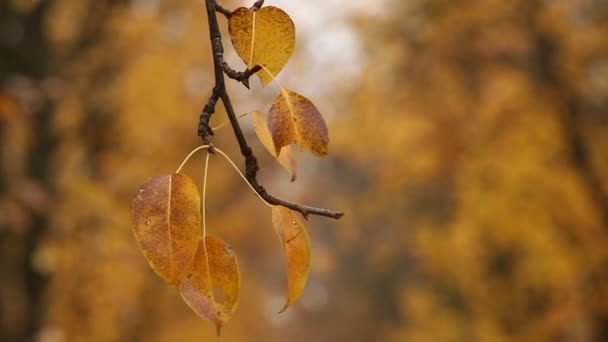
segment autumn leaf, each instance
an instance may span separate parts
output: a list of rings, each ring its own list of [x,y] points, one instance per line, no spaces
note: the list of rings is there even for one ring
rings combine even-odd
[[[272,137],[268,129],[268,114],[259,111],[255,111],[251,114],[252,116],[253,127],[257,136],[267,150],[278,162],[281,166],[291,174],[291,182],[295,181],[297,177],[297,163],[295,157],[295,152],[293,149],[292,145],[288,145],[283,148],[278,155],[274,145]]]
[[[301,294],[306,284],[311,268],[311,262],[310,243],[307,231],[301,219],[296,213],[289,209],[282,206],[272,206],[272,217],[273,225],[283,245],[287,263],[288,285],[288,295],[286,303],[280,312],[282,312],[290,306]]]
[[[218,237],[208,236],[198,242],[198,249],[185,277],[181,283],[180,288],[181,295],[184,301],[200,316],[213,322],[216,326],[218,336],[223,324],[229,320],[235,311],[239,301],[241,282],[240,273],[236,256],[230,246]]]
[[[243,7],[236,9],[229,18],[229,31],[233,46],[240,57],[249,67],[256,65],[262,65],[269,71],[260,71],[258,75],[263,86],[267,85],[282,69],[287,63],[295,48],[295,26],[288,14],[276,7],[268,6],[256,11]]]
[[[156,273],[172,285],[178,285],[193,258],[197,249],[201,219],[200,212],[200,198],[199,193],[194,183],[188,176],[176,173],[169,175],[159,175],[148,180],[139,190],[132,203],[132,221],[135,237],[145,257]]]
[[[281,148],[292,143],[296,143],[302,148],[307,149],[319,156],[324,156],[327,154],[329,138],[327,126],[321,114],[311,101],[305,97],[290,90],[282,88],[280,94],[275,100],[269,112],[268,119],[268,128],[273,140],[276,154],[280,154]]]

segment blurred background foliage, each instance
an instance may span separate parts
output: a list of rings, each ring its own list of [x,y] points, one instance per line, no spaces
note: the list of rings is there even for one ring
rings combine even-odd
[[[241,120],[262,163],[261,179],[272,193],[297,201],[344,210],[347,214],[340,222],[314,217],[308,223],[313,246],[313,273],[302,299],[283,315],[277,315],[285,296],[284,259],[270,222],[270,214],[221,158],[211,158],[207,227],[234,246],[243,272],[243,294],[237,313],[223,331],[223,341],[608,341],[608,0],[498,0],[270,1],[266,4],[282,7],[293,16],[298,32],[297,53],[279,77],[283,84],[313,99],[330,124],[330,156],[320,161],[301,153],[301,179],[293,185],[253,138],[248,117]],[[8,0],[0,2],[0,341],[186,341],[214,339],[215,329],[190,311],[174,290],[153,274],[138,249],[130,229],[130,201],[137,188],[152,175],[174,171],[188,151],[201,142],[196,135],[197,117],[213,85],[206,19],[200,1],[122,0]],[[254,83],[250,93],[233,83],[233,100],[238,112],[269,108],[277,90]],[[230,130],[218,131],[215,142],[243,165]],[[202,157],[184,170],[202,184]],[[224,35],[228,60],[238,69],[244,68]],[[224,1],[230,9],[250,2]],[[213,119],[217,125],[226,117],[220,110]]]

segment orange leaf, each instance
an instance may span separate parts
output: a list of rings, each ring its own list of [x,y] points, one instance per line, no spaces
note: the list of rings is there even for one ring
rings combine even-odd
[[[318,156],[325,156],[327,153],[327,147],[329,140],[327,126],[321,114],[311,101],[305,97],[283,87],[280,93],[270,109],[268,117],[268,128],[272,136],[275,149],[278,155],[282,147],[292,143],[296,143],[302,148],[308,149]]]
[[[200,213],[200,196],[195,184],[188,176],[181,174],[173,174],[171,175],[159,175],[148,180],[139,190],[132,204],[132,221],[135,237],[146,259],[157,274],[172,285],[177,285],[194,257],[198,243],[201,218]]]
[[[274,227],[283,245],[287,261],[288,285],[288,295],[286,303],[280,312],[282,312],[290,306],[301,294],[306,284],[311,268],[311,262],[310,243],[307,231],[300,217],[294,212],[287,208],[280,206],[272,206],[272,219]]]
[[[295,48],[295,27],[289,15],[277,7],[268,6],[256,11],[243,7],[236,9],[232,14],[229,20],[229,31],[233,45],[237,53],[248,66],[263,65],[275,77],[287,63]],[[258,75],[263,86],[269,83],[273,78],[265,71],[260,71]]]
[[[218,237],[208,236],[200,240],[195,258],[191,264],[187,274],[180,286],[181,297],[199,316],[212,321],[216,326],[218,336],[222,325],[230,319],[238,305],[241,285],[241,279],[236,256],[230,246]]]
[[[259,111],[254,111],[252,114],[252,119],[254,131],[264,146],[268,151],[278,162],[284,169],[291,173],[291,182],[295,181],[297,177],[297,165],[292,145],[288,145],[283,148],[278,156],[277,155],[272,138],[268,129],[268,115]]]

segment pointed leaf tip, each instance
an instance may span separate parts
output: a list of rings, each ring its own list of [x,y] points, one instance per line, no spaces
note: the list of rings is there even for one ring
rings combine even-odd
[[[285,146],[294,143],[304,149],[308,149],[316,155],[322,157],[327,155],[329,139],[327,126],[321,114],[311,101],[307,98],[288,89],[283,89],[279,95],[275,100],[268,114],[268,128],[273,140],[276,154],[280,155],[281,149]]]
[[[258,138],[266,149],[277,161],[281,166],[291,174],[291,182],[294,182],[297,178],[297,162],[295,156],[295,152],[292,145],[285,146],[280,152],[281,153],[277,156],[276,150],[274,146],[273,140],[268,129],[268,114],[258,111],[252,112],[252,121],[254,130]]]
[[[311,268],[311,260],[310,243],[307,231],[302,221],[298,215],[290,209],[280,206],[272,206],[272,217],[273,225],[280,240],[283,246],[287,262],[288,292],[286,303],[279,313],[284,312],[302,293],[306,285]]]
[[[146,259],[157,274],[172,285],[178,285],[187,268],[195,254],[198,243],[200,222],[200,196],[195,184],[188,176],[181,174],[167,174],[154,177],[147,181],[139,190],[132,203],[132,226],[135,237]]]
[[[241,278],[236,256],[229,245],[219,238],[214,236],[208,236],[199,241],[196,254],[188,270],[188,274],[180,284],[180,292],[183,299],[198,315],[214,323],[216,327],[216,331],[219,337],[222,327],[232,316],[239,302],[241,283]],[[214,295],[214,289],[219,292],[222,298],[216,298],[217,292]]]

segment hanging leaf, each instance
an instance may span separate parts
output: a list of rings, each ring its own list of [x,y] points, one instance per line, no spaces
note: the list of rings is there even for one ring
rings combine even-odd
[[[198,248],[186,276],[181,283],[180,288],[181,295],[184,301],[200,316],[211,321],[216,325],[217,332],[219,336],[222,325],[230,319],[238,305],[241,285],[241,279],[236,256],[230,246],[218,237],[208,236],[198,242]]]
[[[305,97],[287,89],[283,88],[270,109],[268,117],[268,127],[269,131],[272,136],[276,154],[280,154],[281,148],[292,143],[297,143],[301,148],[310,150],[315,154],[322,157],[326,155],[327,153],[329,139],[327,126],[321,114],[311,101]]]
[[[178,285],[194,256],[198,243],[201,218],[200,213],[200,196],[195,184],[188,176],[181,174],[173,174],[171,175],[159,175],[148,180],[139,190],[132,204],[132,221],[135,237],[146,259],[157,274],[172,285]]]
[[[280,206],[272,206],[272,217],[273,225],[283,245],[287,263],[288,285],[288,295],[286,303],[280,312],[282,312],[290,306],[301,294],[306,284],[311,267],[311,262],[310,243],[307,231],[300,217],[294,212],[287,208]]]
[[[281,166],[291,174],[291,182],[295,181],[297,177],[297,165],[295,157],[295,152],[293,149],[292,145],[288,145],[283,148],[278,156],[277,155],[272,138],[268,129],[268,114],[259,111],[255,111],[251,114],[252,116],[253,127],[257,136],[267,150],[278,162]]]
[[[229,31],[234,48],[242,60],[250,67],[257,65],[263,65],[269,71],[260,70],[258,75],[263,86],[269,83],[273,78],[268,72],[275,76],[279,73],[289,60],[295,48],[295,26],[288,14],[276,7],[268,6],[256,11],[243,7],[236,9],[229,18]]]

